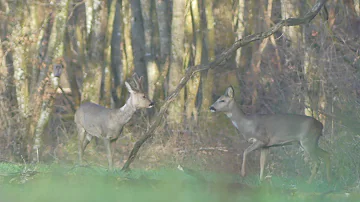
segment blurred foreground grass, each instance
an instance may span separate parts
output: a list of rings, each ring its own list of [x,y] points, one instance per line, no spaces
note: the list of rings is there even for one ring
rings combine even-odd
[[[201,173],[205,178],[200,179],[175,169],[163,169],[148,171],[136,170],[126,173],[119,171],[110,172],[103,168],[95,167],[77,167],[58,165],[40,165],[30,166],[0,163],[0,202],[61,202],[84,201],[88,202],[97,201],[107,202],[118,201],[150,202],[155,201],[187,202],[244,201],[252,201],[256,202],[267,201],[271,202],[294,201],[360,201],[360,195],[356,193],[347,194],[340,192],[332,192],[336,186],[318,182],[309,185],[301,180],[293,179],[272,178],[270,183],[264,183],[260,186],[257,182],[256,176],[250,176],[244,179],[234,175],[210,173]]]

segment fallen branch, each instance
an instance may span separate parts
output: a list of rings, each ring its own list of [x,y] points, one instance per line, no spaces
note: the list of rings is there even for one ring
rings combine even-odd
[[[164,115],[172,101],[176,98],[180,91],[186,84],[193,74],[197,72],[209,69],[213,69],[217,67],[221,66],[231,59],[233,55],[237,49],[246,45],[254,41],[261,40],[270,36],[280,29],[285,26],[293,26],[305,24],[309,23],[319,12],[326,2],[328,0],[317,0],[315,4],[305,16],[301,18],[290,18],[282,20],[277,23],[267,31],[247,36],[242,39],[238,40],[228,49],[224,51],[211,63],[206,65],[202,64],[194,66],[187,68],[185,74],[176,88],[165,100],[164,104],[160,109],[158,113],[155,117],[152,123],[140,140],[136,142],[127,160],[122,169],[124,171],[128,171],[131,163],[133,162],[140,148],[145,141],[152,137],[155,131],[158,127],[162,120]]]

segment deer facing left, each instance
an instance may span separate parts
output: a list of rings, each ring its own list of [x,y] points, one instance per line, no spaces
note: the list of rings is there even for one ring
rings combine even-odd
[[[93,137],[101,138],[104,142],[105,148],[107,153],[107,157],[109,169],[113,169],[113,161],[112,157],[111,144],[115,142],[121,134],[124,126],[131,118],[138,108],[150,108],[154,106],[154,102],[151,101],[144,92],[142,86],[142,77],[139,78],[136,73],[132,76],[136,87],[132,87],[128,82],[125,82],[126,87],[130,95],[125,104],[125,105],[117,109],[110,109],[91,102],[84,103],[80,105],[75,114],[74,120],[78,130],[79,150],[79,160],[81,165],[82,162],[84,151]]]

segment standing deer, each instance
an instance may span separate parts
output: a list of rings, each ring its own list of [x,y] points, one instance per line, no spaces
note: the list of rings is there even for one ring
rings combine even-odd
[[[234,89],[230,86],[222,96],[209,108],[211,112],[221,112],[225,113],[232,123],[248,142],[252,143],[243,153],[243,158],[241,170],[241,175],[245,177],[245,167],[247,155],[254,150],[260,149],[261,153],[260,158],[260,181],[263,181],[264,164],[265,165],[267,154],[270,147],[282,146],[294,143],[299,143],[309,155],[315,164],[312,169],[308,183],[311,183],[316,173],[317,173],[320,161],[319,157],[323,158],[326,164],[327,180],[330,181],[330,155],[318,146],[318,141],[322,133],[323,126],[321,122],[311,117],[300,115],[289,114],[267,115],[252,115],[246,116],[237,104],[234,98]]]
[[[75,114],[74,120],[76,124],[78,132],[79,148],[79,157],[80,165],[82,162],[83,154],[86,147],[94,136],[103,139],[107,153],[107,156],[109,169],[112,169],[113,164],[112,157],[111,146],[110,144],[115,142],[122,132],[124,126],[131,118],[137,109],[144,108],[150,108],[154,106],[154,103],[147,97],[143,91],[141,81],[143,77],[139,78],[136,72],[133,77],[136,87],[132,88],[129,83],[125,82],[126,87],[130,95],[124,106],[118,109],[109,109],[94,103],[89,102],[81,104]]]

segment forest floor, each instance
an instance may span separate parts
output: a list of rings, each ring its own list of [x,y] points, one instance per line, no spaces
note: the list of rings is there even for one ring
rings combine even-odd
[[[325,182],[315,181],[311,184],[307,184],[303,179],[286,179],[273,176],[260,184],[255,176],[249,176],[242,178],[236,175],[201,172],[180,167],[176,168],[161,168],[154,170],[132,170],[126,173],[119,170],[109,171],[105,168],[89,166],[80,166],[53,164],[49,165],[43,164],[31,165],[4,163],[0,163],[0,202],[35,202],[92,201],[166,201],[179,201],[183,202],[194,201],[198,202],[205,201],[209,202],[222,201],[257,201],[274,201],[278,202],[287,201],[360,201],[360,192],[337,188],[336,182],[329,184]]]

